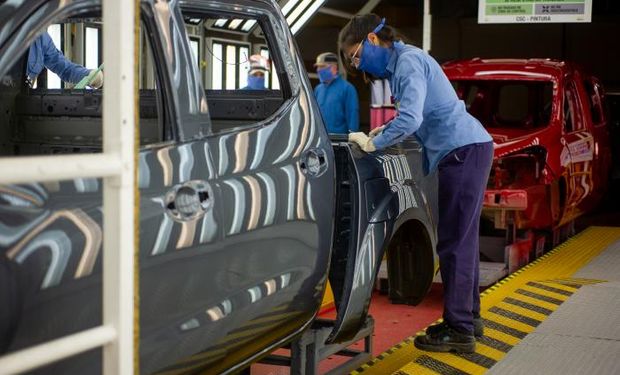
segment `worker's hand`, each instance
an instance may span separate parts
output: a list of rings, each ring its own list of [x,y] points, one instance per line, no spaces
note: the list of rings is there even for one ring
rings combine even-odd
[[[372,129],[369,133],[369,137],[372,138],[373,138],[383,131],[385,129],[386,125],[382,125],[382,126]]]
[[[358,144],[363,151],[367,152],[371,152],[376,151],[376,147],[372,141],[372,139],[362,132],[353,132],[355,133],[350,133],[348,138],[349,142]]]
[[[100,89],[103,85],[103,72],[100,70],[93,78],[90,83],[89,86],[93,88]]]

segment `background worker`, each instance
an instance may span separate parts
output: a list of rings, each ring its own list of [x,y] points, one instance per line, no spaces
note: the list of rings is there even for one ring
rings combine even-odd
[[[320,82],[314,91],[323,118],[329,133],[333,133],[346,134],[350,132],[357,132],[359,129],[359,105],[357,93],[354,86],[338,75],[338,58],[336,54],[330,52],[326,52],[317,56],[315,66]]]
[[[468,352],[475,352],[475,336],[483,335],[483,326],[480,317],[480,301],[478,285],[479,265],[479,223],[483,197],[493,157],[493,145],[491,137],[477,120],[467,113],[463,102],[459,99],[440,66],[431,56],[418,48],[399,41],[396,31],[385,24],[385,20],[373,13],[354,17],[342,30],[339,36],[340,53],[348,59],[354,67],[377,78],[388,78],[397,109],[397,116],[385,126],[373,130],[370,137],[360,132],[350,134],[349,139],[367,152],[390,147],[413,134],[424,147],[425,173],[438,172],[438,241],[437,248],[444,291],[443,323],[428,328],[425,335],[416,337],[414,344],[421,350]]]
[[[34,41],[29,50],[27,65],[27,77],[30,82],[34,82],[43,69],[46,68],[59,76],[62,81],[75,84],[91,73],[91,70],[67,60],[65,56],[55,46],[49,34],[45,32]],[[94,88],[101,88],[103,84],[103,75],[102,71],[98,71],[91,81],[89,85]]]
[[[248,73],[247,87],[241,88],[244,90],[266,90],[265,81],[265,76],[269,69],[269,62],[267,58],[258,54],[249,56],[250,69]]]

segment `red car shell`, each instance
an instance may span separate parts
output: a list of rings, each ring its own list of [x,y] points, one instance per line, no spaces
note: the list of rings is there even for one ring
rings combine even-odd
[[[443,63],[444,71],[453,84],[460,98],[464,100],[470,113],[479,119],[492,136],[495,144],[494,162],[485,196],[483,214],[494,222],[496,228],[505,228],[508,220],[519,229],[553,229],[570,222],[596,205],[606,191],[611,161],[610,141],[604,91],[598,79],[588,74],[572,63],[546,59],[476,59]]]

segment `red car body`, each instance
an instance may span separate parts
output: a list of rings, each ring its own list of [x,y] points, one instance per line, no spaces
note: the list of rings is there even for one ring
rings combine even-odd
[[[477,59],[449,62],[443,65],[444,71],[453,84],[460,98],[465,101],[468,111],[478,119],[492,136],[495,144],[494,162],[485,196],[483,213],[485,217],[492,220],[496,228],[506,228],[506,224],[513,224],[516,229],[554,229],[570,222],[595,206],[606,191],[611,161],[611,156],[604,91],[598,79],[588,74],[572,63],[545,59]]]

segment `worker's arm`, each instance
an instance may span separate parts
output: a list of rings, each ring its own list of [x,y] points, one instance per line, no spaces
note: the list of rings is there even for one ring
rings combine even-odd
[[[89,74],[90,70],[82,66],[69,61],[65,57],[62,52],[57,49],[48,33],[44,33],[42,36],[42,43],[44,62],[45,67],[59,76],[62,81],[72,83],[77,83],[84,77]]]
[[[403,54],[400,57],[394,73],[396,79],[392,79],[390,83],[399,89],[393,91],[400,93],[398,108],[398,114],[385,128],[381,134],[373,138],[373,143],[377,149],[383,149],[399,142],[403,140],[418,130],[423,120],[423,111],[427,87],[427,83],[424,64],[416,54]]]
[[[359,132],[359,103],[358,96],[356,90],[354,86],[348,83],[345,98],[345,110],[347,125],[349,132]]]

